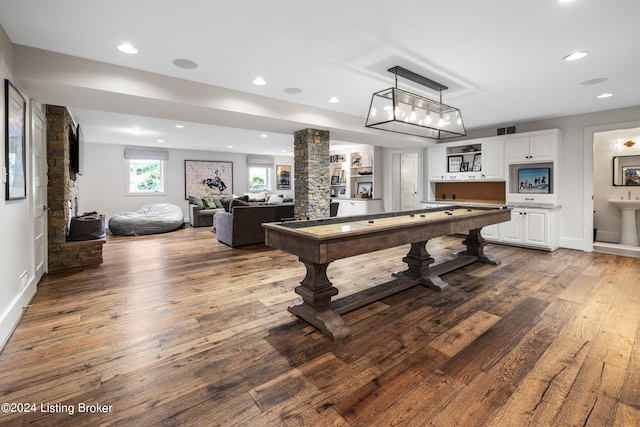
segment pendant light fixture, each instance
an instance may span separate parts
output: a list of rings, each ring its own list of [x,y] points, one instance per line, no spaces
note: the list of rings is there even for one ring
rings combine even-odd
[[[387,70],[395,75],[395,87],[380,91],[373,94],[365,126],[395,132],[440,140],[454,137],[465,136],[466,134],[460,110],[442,103],[442,91],[449,89],[447,87],[399,66],[395,66]],[[405,78],[439,92],[439,102],[434,100],[399,89],[397,83],[398,76]]]

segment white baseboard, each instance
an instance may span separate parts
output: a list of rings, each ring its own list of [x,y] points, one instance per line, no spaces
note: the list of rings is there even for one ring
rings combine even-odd
[[[584,251],[584,240],[582,239],[578,239],[564,238],[560,237],[559,246],[563,248],[572,249],[583,251]]]
[[[1,352],[19,322],[24,312],[24,309],[29,303],[35,294],[37,289],[37,283],[33,281],[24,288],[22,293],[15,298],[10,305],[0,317],[0,350]]]

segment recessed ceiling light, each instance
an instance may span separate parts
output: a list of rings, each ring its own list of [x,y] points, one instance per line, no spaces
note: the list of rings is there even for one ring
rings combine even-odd
[[[329,99],[329,102],[332,103],[337,103],[341,101],[336,97],[333,97]]]
[[[180,124],[178,124],[174,127],[181,129],[184,128],[184,125]]]
[[[117,45],[117,49],[124,53],[131,54],[137,54],[138,50],[132,45],[128,43],[122,43]]]
[[[593,85],[602,83],[607,81],[609,79],[607,78],[601,77],[603,78],[597,78],[585,81],[582,82],[581,85]]]
[[[227,148],[231,148],[230,149],[234,147],[232,145],[228,145]]]
[[[268,136],[268,134],[261,134],[260,137],[265,138],[269,137]]]
[[[195,62],[187,59],[179,58],[178,59],[174,59],[172,62],[175,66],[184,69],[194,69],[198,67],[198,64]]]
[[[253,84],[261,86],[266,84],[266,81],[261,77],[256,77],[252,82]]]
[[[603,93],[597,96],[598,99],[602,99],[610,97],[614,96],[613,95],[612,93]]]
[[[162,143],[166,141],[163,139],[158,139],[157,142]]]
[[[302,89],[294,87],[289,87],[291,88],[285,88],[284,91],[285,93],[290,94],[300,94],[302,91]]]
[[[577,51],[568,55],[563,58],[566,61],[572,61],[580,59],[585,57],[589,53],[586,51]]]

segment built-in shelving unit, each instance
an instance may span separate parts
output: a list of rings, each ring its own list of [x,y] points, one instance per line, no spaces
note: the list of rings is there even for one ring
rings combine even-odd
[[[381,148],[372,146],[359,146],[348,151],[330,153],[331,197],[341,203],[337,215],[341,216],[383,212],[383,204],[380,195],[382,187],[381,174]]]
[[[558,149],[560,137],[559,129],[539,131],[439,144],[428,150],[428,195],[427,204],[431,202],[461,203],[468,202],[505,203],[513,208],[511,221],[484,228],[481,233],[488,240],[501,243],[551,250],[558,248],[560,200],[558,192]]]
[[[337,154],[330,155],[330,193],[331,197],[347,197],[347,170],[346,172],[347,157],[347,153],[341,153]]]

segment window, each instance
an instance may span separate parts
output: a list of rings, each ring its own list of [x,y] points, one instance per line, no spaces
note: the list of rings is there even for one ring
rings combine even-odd
[[[271,168],[264,166],[249,166],[249,190],[254,191],[271,190],[271,181],[270,177],[271,173]]]
[[[165,194],[165,161],[168,160],[168,152],[164,150],[125,148],[127,186],[126,191],[127,195],[138,195],[151,194],[156,195],[161,194]]]

